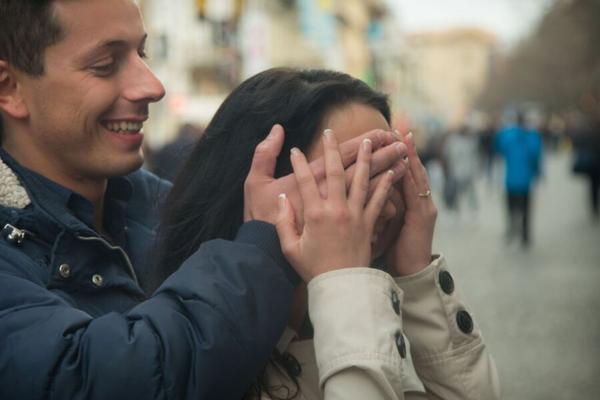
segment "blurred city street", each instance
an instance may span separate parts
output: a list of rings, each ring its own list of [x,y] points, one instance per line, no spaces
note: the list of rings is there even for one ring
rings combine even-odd
[[[492,185],[482,179],[478,180],[479,209],[477,214],[469,214],[458,218],[441,205],[436,234],[435,250],[443,252],[448,256],[449,264],[463,291],[465,298],[481,327],[498,366],[503,392],[503,399],[549,400],[554,399],[596,399],[600,391],[600,319],[597,314],[600,309],[600,222],[590,220],[587,181],[570,174],[571,158],[567,152],[547,155],[544,179],[538,184],[534,196],[533,242],[530,249],[524,251],[518,241],[507,245],[504,239],[504,195],[500,175]]]

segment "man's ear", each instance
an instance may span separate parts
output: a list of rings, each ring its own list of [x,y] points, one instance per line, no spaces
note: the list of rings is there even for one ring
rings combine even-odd
[[[28,117],[29,113],[28,109],[21,92],[17,74],[13,68],[4,60],[0,60],[0,110],[2,111],[8,116],[18,119],[20,119]]]

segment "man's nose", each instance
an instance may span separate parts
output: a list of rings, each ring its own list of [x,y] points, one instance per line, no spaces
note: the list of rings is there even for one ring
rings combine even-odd
[[[162,83],[143,60],[138,58],[133,61],[133,65],[128,74],[126,73],[124,97],[128,100],[134,102],[149,102],[147,103],[157,102],[163,98],[165,94],[165,89]]]

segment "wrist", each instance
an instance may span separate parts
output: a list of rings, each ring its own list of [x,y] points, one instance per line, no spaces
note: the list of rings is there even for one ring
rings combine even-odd
[[[412,259],[406,258],[400,261],[398,260],[394,260],[392,256],[390,261],[388,258],[387,267],[388,271],[395,276],[400,277],[412,275],[417,273],[428,267],[434,258],[431,254],[428,256],[424,256],[417,258]]]

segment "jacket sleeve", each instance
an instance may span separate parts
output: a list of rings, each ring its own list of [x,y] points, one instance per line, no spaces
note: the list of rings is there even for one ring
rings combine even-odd
[[[308,285],[309,299],[309,313],[314,329],[314,344],[321,389],[326,400],[379,399],[403,399],[403,383],[406,379],[403,359],[406,355],[400,312],[402,293],[390,275],[382,271],[369,268],[350,268],[325,273],[311,280]]]
[[[494,363],[486,348],[479,330],[457,294],[443,258],[435,259],[425,270],[413,275],[394,279],[389,274],[375,269],[355,268],[329,272],[313,279],[309,284],[309,312],[314,328],[314,344],[321,389],[326,400],[344,399],[397,400],[437,399],[452,400],[494,400],[500,398],[498,378]],[[460,323],[456,322],[460,311]],[[442,286],[451,293],[446,294]]]
[[[260,221],[243,225],[235,241],[217,240],[205,243],[147,300],[140,303],[126,314],[111,313],[95,318],[77,309],[22,271],[39,267],[27,258],[0,245],[0,398],[7,399],[239,399],[264,366],[288,319],[291,306],[293,274],[281,255],[274,227]]]
[[[444,256],[434,260],[428,267],[416,274],[394,279],[405,295],[402,307],[405,332],[411,343],[414,366],[426,389],[427,395],[407,394],[406,399],[483,400],[494,400],[500,398],[500,387],[495,364],[486,347],[480,330],[460,296],[448,269]]]

